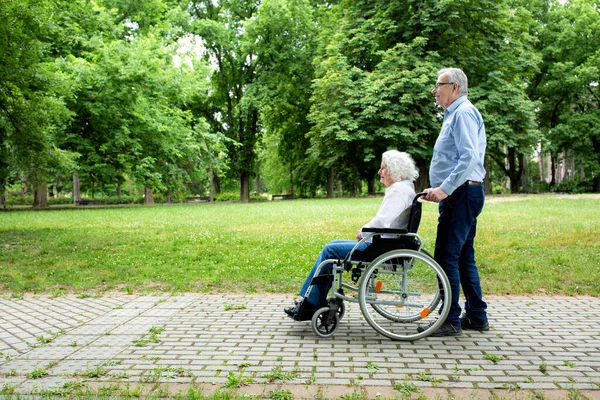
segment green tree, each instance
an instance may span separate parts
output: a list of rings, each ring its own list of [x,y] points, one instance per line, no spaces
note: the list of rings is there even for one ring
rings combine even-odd
[[[542,63],[531,90],[531,97],[539,101],[540,107],[538,114],[539,124],[547,140],[546,149],[550,151],[555,163],[559,153],[574,152],[581,160],[581,166],[593,179],[593,191],[600,192],[600,129],[598,123],[600,116],[600,90],[598,86],[600,73],[600,12],[596,2],[587,0],[574,0],[563,3],[550,3],[547,12],[540,12],[539,48],[543,56]]]
[[[255,147],[260,135],[259,112],[254,101],[245,101],[245,92],[256,76],[255,67],[251,61],[254,56],[243,48],[243,38],[245,34],[244,22],[254,17],[259,4],[257,0],[225,0],[217,2],[208,1],[191,1],[189,11],[193,19],[190,32],[200,37],[205,51],[205,57],[211,64],[214,70],[211,76],[211,91],[205,103],[196,107],[211,125],[214,132],[221,133],[230,139],[227,143],[231,162],[229,172],[238,178],[240,183],[240,200],[248,203],[250,195],[250,178],[255,169],[256,154]]]
[[[253,102],[260,111],[260,120],[265,131],[264,136],[275,136],[267,149],[275,150],[274,156],[283,165],[286,172],[290,193],[294,194],[294,174],[303,162],[308,145],[308,141],[305,136],[310,127],[307,117],[310,105],[311,83],[314,76],[312,62],[314,55],[316,30],[311,7],[306,0],[264,0],[256,12],[256,18],[249,20],[246,26],[246,36],[243,44],[247,54],[255,55],[251,61],[256,74],[254,81],[248,86],[246,101]],[[270,162],[277,162],[272,157]]]
[[[0,3],[0,14],[3,22],[0,27],[0,108],[0,192],[4,193],[5,187],[11,177],[15,177],[14,171],[20,171],[36,188],[34,207],[47,207],[47,180],[50,169],[69,169],[72,165],[72,155],[56,147],[56,138],[70,117],[69,111],[65,106],[63,99],[69,92],[71,85],[69,77],[61,73],[49,52],[50,47],[48,38],[52,35],[54,26],[50,16],[59,11],[54,2],[44,1],[9,0]]]
[[[532,39],[520,31],[524,18],[504,1],[392,1],[345,0],[332,7],[322,32],[323,41],[319,52],[311,118],[315,126],[311,133],[313,150],[327,167],[341,160],[367,180],[376,171],[378,154],[387,148],[394,147],[412,153],[419,162],[422,176],[426,175],[426,164],[439,128],[439,114],[435,109],[430,91],[438,68],[453,66],[462,68],[470,78],[471,97],[484,113],[492,158],[503,165],[507,157],[512,165],[517,165],[524,154],[528,154],[538,137],[534,123],[534,105],[526,95],[525,90],[536,66],[537,56],[531,51]],[[517,189],[522,170],[508,168],[505,172],[509,173]],[[515,107],[505,107],[508,97]]]

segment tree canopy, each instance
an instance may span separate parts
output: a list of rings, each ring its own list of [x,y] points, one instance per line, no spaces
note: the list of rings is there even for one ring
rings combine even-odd
[[[251,191],[287,192],[310,197],[320,192],[333,197],[335,185],[351,195],[363,190],[377,192],[376,176],[381,152],[394,148],[412,153],[421,168],[420,187],[427,187],[427,167],[442,118],[431,93],[438,69],[452,66],[462,68],[469,78],[469,97],[485,117],[489,164],[497,187],[509,180],[512,193],[529,189],[523,184],[534,159],[542,176],[546,158],[553,164],[551,186],[566,178],[580,182],[586,190],[600,191],[600,95],[598,85],[600,69],[600,11],[595,1],[449,0],[341,0],[337,1],[297,0],[93,0],[9,0],[1,2],[0,51],[0,193],[15,187],[34,188],[36,206],[45,206],[47,186],[61,186],[74,196],[76,185],[89,196],[120,190],[125,183],[145,188],[146,202],[151,203],[155,194],[174,200],[237,186],[240,200],[249,202]]]

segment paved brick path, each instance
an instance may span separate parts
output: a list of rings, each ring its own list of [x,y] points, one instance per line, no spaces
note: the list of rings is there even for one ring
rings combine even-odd
[[[347,312],[335,336],[330,339],[320,339],[314,335],[308,322],[296,323],[285,317],[281,309],[291,303],[292,295],[256,295],[226,296],[187,294],[178,296],[122,296],[80,299],[75,297],[54,298],[38,297],[0,301],[0,393],[34,394],[63,393],[90,390],[105,394],[139,390],[146,394],[165,396],[193,387],[208,395],[234,381],[250,377],[253,381],[235,391],[274,397],[278,390],[288,390],[297,398],[335,398],[347,394],[366,392],[368,397],[400,398],[411,389],[428,398],[488,398],[492,396],[511,398],[581,398],[600,399],[600,299],[589,297],[488,297],[491,332],[465,331],[461,337],[424,339],[416,342],[393,342],[375,333],[364,321],[357,304],[347,304]],[[484,358],[485,354],[497,356],[499,360]]]

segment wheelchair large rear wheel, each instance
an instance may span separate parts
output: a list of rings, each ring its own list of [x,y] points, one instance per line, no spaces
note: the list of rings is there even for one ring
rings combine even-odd
[[[403,249],[391,251],[380,256],[372,262],[365,270],[362,275],[359,287],[358,296],[361,311],[367,322],[379,333],[393,340],[416,340],[427,336],[434,332],[443,322],[448,314],[451,295],[449,282],[442,268],[428,255],[423,252]],[[424,328],[423,333],[416,330],[420,327]]]

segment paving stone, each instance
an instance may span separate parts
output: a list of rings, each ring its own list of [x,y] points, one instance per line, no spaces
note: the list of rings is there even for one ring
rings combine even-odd
[[[195,384],[219,386],[226,381],[228,372],[238,373],[246,362],[245,376],[255,378],[255,385],[264,388],[270,385],[266,376],[276,368],[297,374],[293,381],[300,386],[310,382],[303,391],[332,387],[352,392],[347,385],[358,382],[363,389],[388,388],[393,394],[393,382],[414,383],[425,393],[444,393],[443,398],[479,387],[478,393],[516,388],[564,393],[572,389],[591,393],[588,398],[600,398],[600,331],[596,322],[600,320],[600,299],[591,297],[571,298],[522,297],[518,296],[493,297],[488,300],[492,330],[484,333],[467,331],[458,338],[428,338],[414,342],[393,342],[373,331],[364,320],[357,304],[348,304],[346,316],[333,338],[325,339],[316,337],[308,323],[295,323],[284,316],[281,309],[291,303],[291,295],[207,295],[185,294],[180,296],[124,296],[83,299],[73,297],[0,300],[0,308],[8,313],[0,316],[0,382],[16,382],[20,394],[32,393],[31,380],[24,380],[25,373],[50,365],[48,378],[38,382],[48,385],[59,380],[51,380],[101,366],[110,372],[99,380],[109,382],[124,373],[135,386],[161,368],[182,368],[193,373]],[[155,335],[158,341],[139,348],[135,343],[148,335],[151,327],[164,327],[163,331]],[[191,385],[191,377],[160,377],[165,385]],[[497,364],[482,358],[487,353],[505,356]],[[38,336],[53,337],[52,343],[38,348]],[[417,378],[427,370],[436,383],[422,381]],[[225,310],[225,305],[245,305],[243,310]],[[378,367],[374,374],[366,365],[370,363]],[[539,369],[545,363],[547,370],[544,374]],[[18,372],[16,376],[6,377],[13,370]]]

